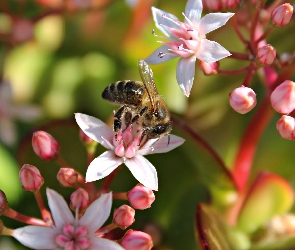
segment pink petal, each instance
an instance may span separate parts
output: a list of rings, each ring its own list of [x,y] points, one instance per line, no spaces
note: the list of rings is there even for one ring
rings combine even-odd
[[[87,231],[95,233],[98,229],[100,229],[110,215],[111,208],[112,204],[112,193],[106,193],[108,194],[103,194],[90,205],[82,217],[79,221],[79,225],[87,227]]]
[[[95,238],[91,241],[91,245],[88,250],[95,250],[99,249],[104,250],[124,250],[124,248],[122,247],[117,243],[113,241],[107,239],[101,238]]]
[[[51,211],[55,226],[60,229],[65,223],[72,223],[74,222],[74,218],[68,206],[68,205],[62,196],[55,191],[51,189],[47,188],[46,191],[49,206]]]
[[[200,47],[196,53],[196,57],[200,60],[205,61],[203,62],[210,63],[215,62],[231,55],[229,51],[228,51],[222,46],[219,43],[205,39],[202,39],[201,42]]]
[[[151,64],[157,64],[165,62],[174,58],[178,57],[178,55],[173,53],[168,50],[169,48],[170,47],[164,44],[157,49],[145,59],[144,59],[146,63]],[[164,53],[165,55],[161,58],[159,57],[159,53]]]
[[[76,113],[75,116],[76,121],[79,126],[87,136],[94,140],[98,142],[103,146],[108,149],[113,149],[112,143],[114,134],[111,128],[106,125],[105,123],[98,119],[94,117],[79,113]]]
[[[94,181],[99,180],[107,176],[115,169],[121,164],[123,163],[123,158],[117,157],[114,153],[113,151],[107,151],[102,154],[93,160],[88,167],[86,174],[86,182],[90,182]]]
[[[188,1],[185,8],[185,14],[188,19],[195,25],[197,25],[198,24],[201,17],[201,15],[203,8],[202,1],[200,0],[188,0]],[[187,22],[186,20],[185,22]]]
[[[172,14],[169,13],[161,10],[154,7],[150,8],[152,9],[153,18],[157,28],[164,34],[169,37],[174,38],[176,38],[171,32],[169,29],[170,28],[174,28],[179,29],[179,25],[178,25],[174,22],[167,19],[171,19],[177,21],[178,21],[178,18]],[[163,18],[163,15],[167,17],[168,18]],[[169,28],[166,28],[166,26],[169,27]]]
[[[129,169],[135,178],[142,184],[147,187],[152,189],[153,190],[158,190],[158,181],[156,169],[154,167],[150,162],[141,155],[136,155],[135,157],[126,160],[125,164]]]
[[[235,13],[210,13],[204,16],[200,21],[199,30],[202,35],[204,35],[224,25],[234,14]]]
[[[169,135],[161,137],[160,139],[156,139],[150,140],[139,150],[138,151],[137,150],[138,154],[145,155],[159,153],[165,153],[170,151],[184,143],[185,140],[182,138],[172,134],[170,135]],[[168,136],[170,137],[169,145],[168,143]],[[151,148],[152,146],[153,150]]]
[[[195,65],[196,57],[192,56],[192,57],[185,58],[181,58],[178,63],[176,75],[177,81],[180,87],[184,94],[188,97],[189,95],[193,84],[195,72]]]
[[[58,246],[57,246],[55,242],[55,238],[56,232],[51,228],[36,226],[24,226],[26,227],[19,228],[14,230],[12,236],[16,239],[23,245],[30,248],[35,249],[57,249]]]

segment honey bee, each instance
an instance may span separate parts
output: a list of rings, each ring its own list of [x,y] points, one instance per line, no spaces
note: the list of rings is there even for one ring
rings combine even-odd
[[[159,95],[153,78],[153,73],[151,69],[144,60],[139,60],[138,65],[140,74],[142,81],[134,81],[130,80],[118,81],[109,85],[102,93],[103,98],[113,103],[122,105],[114,115],[114,122],[113,127],[116,134],[124,125],[126,129],[129,125],[136,123],[141,124],[143,131],[141,136],[140,143],[146,135],[146,140],[159,138],[170,133],[172,126],[170,119],[170,114],[165,101],[163,97]],[[122,120],[124,120],[124,124],[122,124]],[[169,142],[169,136],[168,138],[168,144]]]

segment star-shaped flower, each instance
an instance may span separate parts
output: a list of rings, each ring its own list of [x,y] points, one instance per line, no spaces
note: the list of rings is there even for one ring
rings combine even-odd
[[[77,218],[78,214],[78,209],[76,213],[76,219],[73,215],[63,197],[55,191],[47,188],[47,193],[48,203],[53,217],[54,223],[51,227],[31,226],[27,226],[20,228],[14,230],[13,235],[21,244],[33,249],[53,249],[57,250],[70,249],[81,249],[94,250],[98,249],[113,250],[124,250],[121,246],[113,241],[106,239],[97,237],[95,233],[103,224],[106,221],[110,214],[112,203],[112,194],[110,193],[104,194],[92,203],[87,209],[83,216],[79,219]]]
[[[192,85],[194,80],[196,59],[209,63],[216,62],[232,54],[217,42],[211,41],[206,39],[206,34],[224,25],[235,13],[210,13],[201,18],[201,14],[203,8],[201,0],[188,0],[186,6],[184,15],[185,19],[184,22],[180,22],[174,15],[153,7],[152,8],[152,12],[155,23],[158,29],[167,36],[167,39],[171,41],[164,44],[157,49],[148,57],[144,60],[149,64],[156,64],[167,61],[176,57],[181,57],[178,63],[176,76],[178,84],[186,96],[189,96]]]
[[[108,150],[92,161],[89,166],[86,173],[86,181],[89,182],[101,179],[108,175],[124,162],[126,165],[136,179],[145,186],[154,190],[158,190],[158,182],[156,169],[154,167],[143,155],[158,153],[165,153],[177,147],[183,143],[184,139],[174,135],[170,135],[170,142],[168,136],[164,136],[157,139],[152,139],[145,142],[140,142],[142,131],[137,131],[137,127],[132,125],[115,135],[112,129],[100,120],[96,118],[83,114],[78,113],[75,115],[76,121],[85,134],[94,140],[98,142]]]

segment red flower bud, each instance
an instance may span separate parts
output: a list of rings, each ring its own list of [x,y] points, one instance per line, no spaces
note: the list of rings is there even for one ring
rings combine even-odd
[[[206,75],[212,75],[217,74],[217,71],[219,67],[219,62],[207,63],[203,61],[200,60],[198,63],[198,65],[202,72]]]
[[[240,2],[240,0],[221,0],[222,3],[224,7],[229,8],[227,9],[235,8]]]
[[[213,11],[217,11],[222,9],[222,5],[221,0],[203,0],[204,6],[205,6],[211,10]]]
[[[75,211],[77,209],[81,210],[85,210],[88,206],[89,202],[89,196],[87,192],[82,188],[79,188],[71,194],[70,199],[70,205],[71,209]]]
[[[273,63],[276,56],[276,49],[272,46],[269,44],[268,44],[264,46],[259,48],[257,52],[257,57],[259,61],[262,65],[271,65]]]
[[[32,141],[32,145],[35,153],[42,159],[46,161],[52,160],[58,157],[60,148],[59,144],[51,135],[44,131],[38,131],[33,134]]]
[[[19,173],[19,178],[21,182],[23,189],[26,189],[24,190],[34,192],[40,189],[44,182],[44,180],[40,172],[35,166],[27,164],[24,164],[21,169]]]
[[[277,26],[283,26],[287,25],[290,21],[293,13],[293,7],[291,4],[287,3],[286,3],[279,6],[275,9],[272,12],[271,17],[274,25]]]
[[[294,140],[295,138],[295,120],[293,117],[285,115],[283,115],[278,121],[276,125],[276,127],[278,131],[282,138],[290,140]]]
[[[134,218],[135,214],[135,210],[129,206],[124,204],[114,211],[113,220],[113,221],[115,224],[123,229],[124,229],[132,225],[135,220]]]
[[[250,111],[255,107],[257,102],[256,99],[256,95],[254,91],[250,88],[243,86],[236,88],[230,95],[230,105],[235,111],[239,113],[244,114]]]
[[[287,114],[291,112],[295,109],[295,85],[294,81],[286,80],[277,87],[272,93],[270,97],[270,99],[272,106],[278,113]]]
[[[71,187],[75,186],[76,183],[78,178],[78,174],[74,169],[70,168],[60,168],[59,172],[57,174],[57,179],[60,183],[62,186],[67,187]]]
[[[4,214],[5,210],[9,207],[7,199],[5,194],[1,189],[0,191],[0,216]]]
[[[140,184],[139,184],[129,191],[127,195],[130,203],[133,208],[143,210],[149,208],[154,201],[155,200],[155,196],[152,190],[153,189],[151,189]]]
[[[148,234],[140,231],[130,230],[123,236],[121,245],[127,250],[139,250],[137,249],[144,250],[150,250],[153,246],[153,242],[151,236]]]

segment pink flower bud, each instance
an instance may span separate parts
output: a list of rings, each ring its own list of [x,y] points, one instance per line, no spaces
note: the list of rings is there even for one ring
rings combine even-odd
[[[87,145],[92,144],[90,143],[95,142],[89,137],[80,129],[79,132],[79,137],[82,142]]]
[[[44,180],[40,172],[35,166],[27,164],[24,164],[21,169],[19,173],[19,177],[23,188],[24,190],[34,192],[40,189],[44,182]]]
[[[129,206],[124,204],[114,211],[113,220],[115,224],[123,229],[124,229],[132,225],[135,220],[134,218],[135,214],[135,210]]]
[[[152,189],[146,187],[140,184],[130,190],[127,195],[130,203],[133,208],[143,210],[149,208],[154,201],[155,200],[155,196],[152,190]]]
[[[276,56],[276,49],[272,46],[269,44],[268,44],[264,46],[259,48],[257,52],[257,57],[259,61],[262,65],[271,65],[273,63]]]
[[[294,140],[295,138],[295,120],[293,117],[285,115],[283,115],[278,121],[276,125],[276,127],[278,131],[282,138],[290,140]]]
[[[130,230],[123,236],[121,245],[127,250],[139,250],[137,249],[144,250],[150,250],[153,246],[153,242],[151,236],[148,234],[140,231]]]
[[[287,114],[291,112],[295,109],[295,85],[294,81],[286,80],[277,87],[272,93],[270,97],[270,99],[272,106],[278,113]]]
[[[240,2],[240,0],[221,0],[222,3],[224,7],[229,8],[227,9],[235,8]]]
[[[71,194],[70,199],[70,205],[71,209],[75,211],[77,209],[81,210],[85,210],[88,206],[89,202],[89,196],[87,192],[82,188],[79,188]]]
[[[9,207],[7,199],[5,194],[1,189],[0,191],[0,216],[4,214],[5,210]]]
[[[199,60],[198,65],[201,71],[206,75],[212,75],[217,74],[217,71],[219,67],[219,62],[207,63],[203,61]]]
[[[52,160],[58,157],[60,148],[59,144],[51,135],[44,131],[38,131],[33,134],[32,141],[32,145],[35,153],[42,159],[46,161]]]
[[[256,95],[254,91],[250,88],[246,87],[242,85],[242,86],[235,89],[230,95],[230,105],[235,111],[239,113],[244,114],[250,111],[255,107],[257,102],[256,99]]]
[[[33,38],[34,29],[34,25],[32,21],[24,19],[15,19],[13,23],[12,36],[15,42],[25,42]]]
[[[291,4],[287,3],[286,3],[279,6],[275,9],[272,12],[271,17],[274,25],[277,26],[283,26],[287,25],[290,21],[293,13],[293,7]]]
[[[222,9],[222,5],[221,0],[203,0],[205,6],[213,11],[217,11]]]
[[[60,183],[62,186],[67,187],[71,187],[75,186],[76,183],[78,178],[78,174],[74,169],[70,168],[60,168],[59,172],[57,174],[57,179]]]

